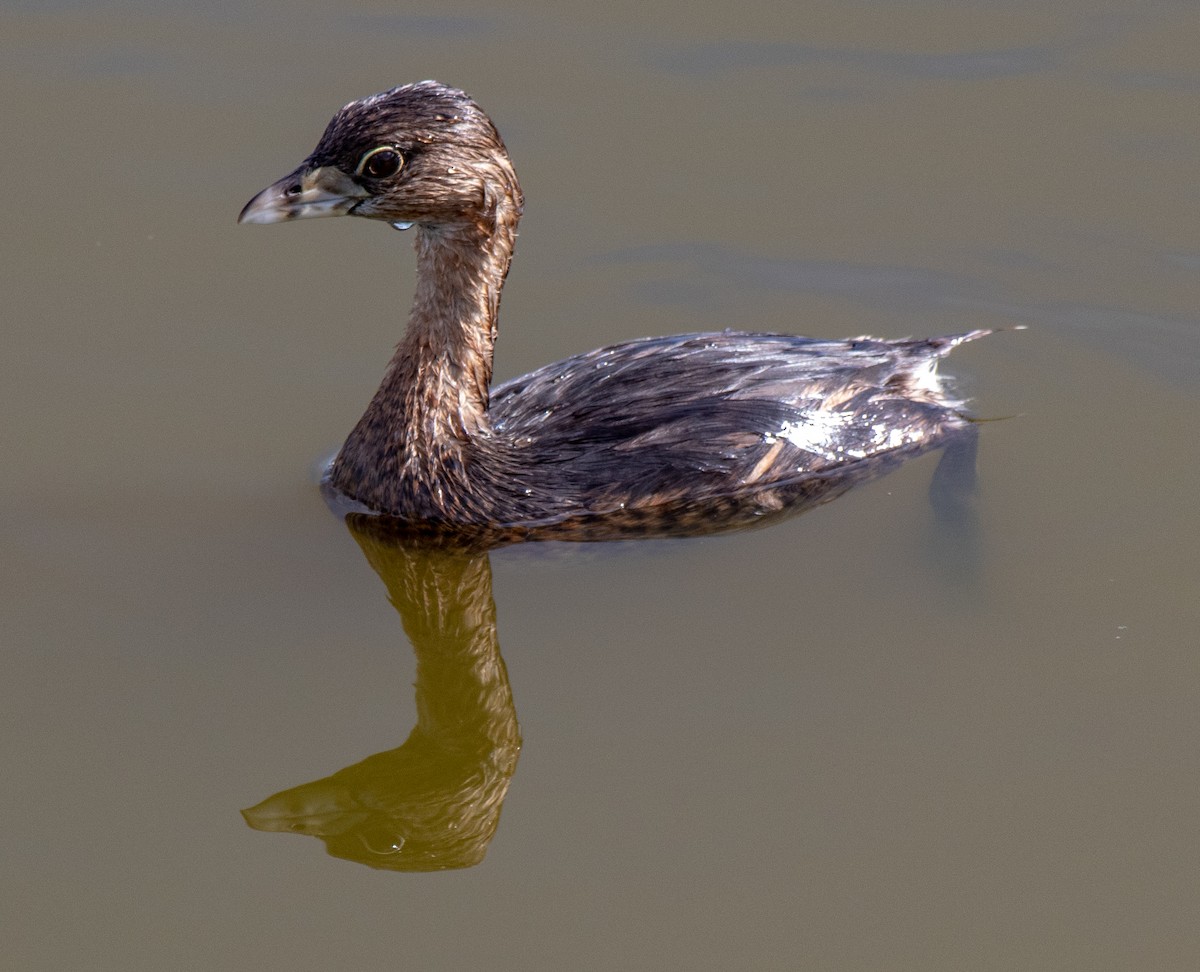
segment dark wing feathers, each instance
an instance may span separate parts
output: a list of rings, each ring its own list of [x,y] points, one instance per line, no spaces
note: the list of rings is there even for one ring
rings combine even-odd
[[[614,441],[644,432],[679,415],[706,412],[717,404],[748,431],[768,432],[773,421],[832,398],[848,398],[865,389],[897,391],[895,381],[919,371],[951,347],[945,340],[892,342],[863,339],[851,341],[819,341],[800,337],[723,332],[636,340],[571,357],[493,388],[490,411],[494,427],[506,435],[545,434],[547,429],[563,424],[563,434],[591,441]],[[752,408],[736,407],[738,400],[754,401]],[[778,412],[763,406],[779,405]]]
[[[917,387],[913,377],[927,371],[933,360],[977,333],[922,341],[823,341],[791,336],[725,332],[633,340],[570,358],[493,388],[490,413],[495,434],[511,446],[511,472],[520,479],[520,469],[556,468],[572,488],[603,499],[618,482],[628,502],[657,501],[676,492],[721,491],[828,469],[879,450],[881,428],[887,431],[888,448],[907,447],[941,426],[960,421],[956,408],[941,401],[935,384]],[[847,452],[804,448],[804,435],[781,436],[785,429],[802,427],[818,409],[838,410],[836,436]]]

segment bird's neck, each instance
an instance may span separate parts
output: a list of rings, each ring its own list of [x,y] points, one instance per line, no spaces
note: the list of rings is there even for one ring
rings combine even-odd
[[[380,394],[402,392],[405,405],[405,422],[414,436],[430,434],[439,439],[469,437],[487,429],[488,390],[491,378],[501,292],[512,256],[516,224],[515,213],[508,219],[498,213],[495,223],[419,228],[416,243],[418,264],[417,283],[409,324],[389,367]]]
[[[411,488],[423,493],[444,483],[453,491],[453,478],[464,474],[473,454],[473,445],[490,434],[488,403],[501,292],[513,252],[520,209],[519,195],[500,198],[487,218],[471,223],[419,227],[415,244],[418,264],[417,284],[409,324],[373,400],[344,445],[331,471],[332,485],[378,510],[405,510],[413,504]]]

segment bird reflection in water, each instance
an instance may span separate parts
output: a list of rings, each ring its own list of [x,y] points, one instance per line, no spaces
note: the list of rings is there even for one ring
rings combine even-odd
[[[323,778],[282,791],[243,811],[247,823],[257,830],[305,834],[320,838],[331,855],[375,867],[399,871],[428,871],[470,867],[482,861],[498,825],[501,808],[518,761],[521,739],[513,698],[498,641],[488,549],[507,543],[548,539],[584,541],[712,533],[772,522],[806,511],[894,468],[895,463],[878,461],[857,466],[853,475],[810,477],[796,486],[785,506],[755,507],[740,503],[708,508],[705,516],[682,516],[673,523],[606,520],[589,524],[548,523],[543,529],[444,530],[361,512],[345,513],[335,492],[326,494],[383,582],[415,652],[417,723],[402,746],[378,753]],[[930,487],[941,535],[957,543],[973,543],[975,435],[947,443]]]
[[[242,812],[248,824],[258,830],[307,834],[322,839],[331,855],[384,869],[422,871],[469,867],[480,862],[496,829],[502,804],[518,760],[521,740],[506,669],[499,651],[489,558],[485,549],[439,544],[417,544],[388,532],[386,519],[353,515],[346,521],[372,567],[383,581],[415,651],[417,723],[402,746],[373,755],[329,776],[281,792]]]

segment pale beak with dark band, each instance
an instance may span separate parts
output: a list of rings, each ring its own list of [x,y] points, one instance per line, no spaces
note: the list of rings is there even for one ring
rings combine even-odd
[[[294,219],[339,216],[352,213],[355,207],[369,196],[368,191],[339,169],[332,166],[313,168],[303,166],[264,189],[248,202],[238,217],[238,223],[270,224]]]

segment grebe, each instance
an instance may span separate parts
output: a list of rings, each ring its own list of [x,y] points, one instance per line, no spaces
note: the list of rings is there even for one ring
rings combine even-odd
[[[435,527],[529,528],[550,524],[636,520],[644,525],[682,516],[726,515],[744,507],[770,511],[795,498],[833,492],[905,458],[945,444],[970,423],[934,371],[938,359],[958,344],[991,332],[984,330],[922,340],[817,340],[795,336],[726,331],[634,340],[578,355],[489,389],[501,291],[510,263],[524,199],[505,145],[490,119],[464,92],[427,80],[351,102],[335,114],[313,152],[299,167],[255,196],[240,213],[239,223],[271,223],[307,217],[352,215],[416,229],[417,285],[408,327],[373,399],[327,471],[327,485],[371,511]]]

